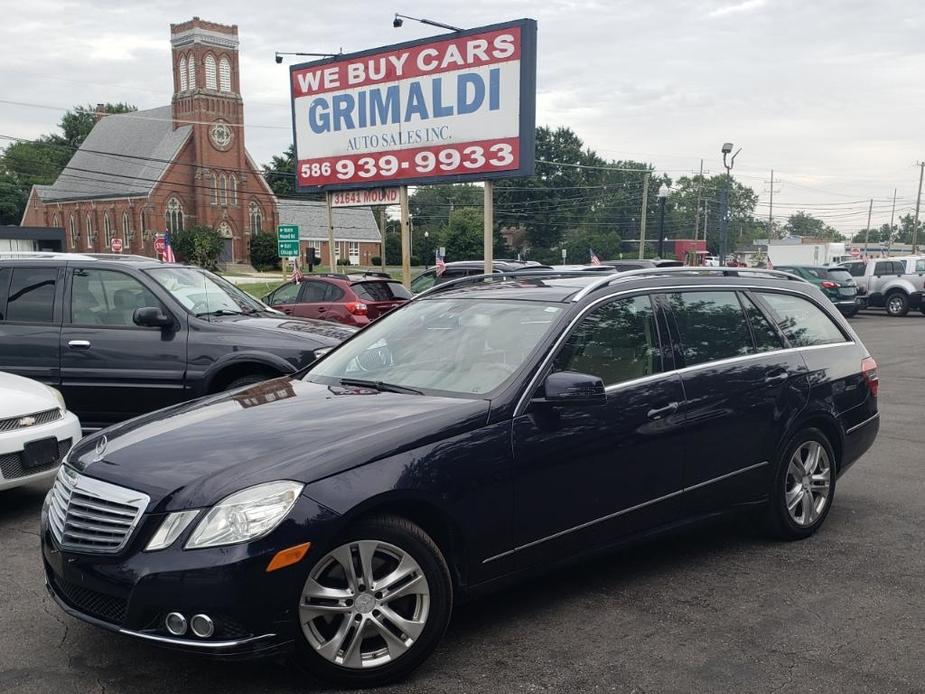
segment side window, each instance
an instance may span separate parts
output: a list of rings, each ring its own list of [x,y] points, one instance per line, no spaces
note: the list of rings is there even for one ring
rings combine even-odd
[[[745,355],[754,352],[751,337],[746,319],[736,293],[731,291],[713,291],[709,292],[688,292],[668,294],[668,299],[673,309],[686,366]]]
[[[894,270],[893,270],[894,274],[906,274],[906,266],[904,261],[893,261]]]
[[[133,314],[137,308],[154,307],[162,308],[161,302],[145,287],[136,279],[122,272],[103,270],[74,269],[71,291],[71,324],[125,327],[134,327]]]
[[[27,268],[17,267],[12,269],[12,277],[9,290],[5,320],[26,322],[49,323],[53,321],[56,284],[58,272],[57,268]]]
[[[319,303],[325,300],[324,298],[326,283],[318,281],[307,281],[303,285],[302,295],[300,301],[306,303]]]
[[[6,304],[11,272],[9,268],[0,268],[0,321],[5,320],[4,315]]]
[[[850,263],[845,266],[848,270],[851,275],[855,277],[863,277],[865,274],[865,267],[864,263]]]
[[[344,295],[344,291],[339,287],[333,284],[325,283],[324,292],[322,301],[327,302],[336,302],[341,300]]]
[[[411,284],[411,290],[415,293],[420,293],[434,286],[436,282],[436,273],[433,271],[429,271],[420,275],[413,280]]]
[[[271,305],[293,304],[297,302],[298,297],[301,287],[300,283],[289,282],[273,292],[271,299]]]
[[[763,352],[777,350],[783,347],[780,335],[767,318],[748,296],[740,295],[741,301],[751,326],[757,352]]]
[[[916,260],[915,269],[915,273],[925,273],[925,259]],[[2,280],[0,280],[0,286],[2,286]]]
[[[556,359],[554,368],[558,371],[567,370],[599,376],[607,386],[662,372],[662,366],[658,335],[652,303],[648,296],[637,296],[612,302],[588,314],[571,334]]]
[[[767,303],[775,314],[778,324],[792,346],[798,347],[846,342],[845,337],[829,316],[807,299],[789,294],[763,292],[758,295]]]
[[[883,275],[896,274],[895,263],[888,261],[879,261],[875,263],[874,275]]]

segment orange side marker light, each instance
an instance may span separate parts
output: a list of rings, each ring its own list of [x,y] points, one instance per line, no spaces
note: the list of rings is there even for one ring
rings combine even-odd
[[[297,563],[302,560],[307,553],[311,546],[311,542],[306,543],[291,547],[280,551],[275,555],[266,568],[266,572],[270,572],[278,570]]]

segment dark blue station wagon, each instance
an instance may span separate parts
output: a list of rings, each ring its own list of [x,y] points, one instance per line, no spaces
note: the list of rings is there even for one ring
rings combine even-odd
[[[402,677],[423,661],[436,646],[458,601],[530,572],[724,511],[751,509],[781,539],[806,538],[822,525],[833,503],[838,478],[871,446],[878,432],[877,365],[845,320],[813,285],[772,271],[647,269],[605,276],[541,271],[458,280],[435,288],[364,329],[300,373],[169,408],[88,436],[72,451],[45,503],[42,527],[43,558],[50,592],[65,612],[96,625],[174,648],[220,655],[262,655],[289,650],[300,664],[339,685],[372,686]]]

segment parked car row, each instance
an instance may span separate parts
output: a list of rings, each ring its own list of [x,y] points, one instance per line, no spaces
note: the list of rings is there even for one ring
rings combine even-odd
[[[43,563],[50,595],[65,612],[99,627],[164,646],[227,657],[290,653],[309,670],[342,686],[375,686],[404,677],[436,649],[455,605],[471,596],[587,554],[729,511],[755,513],[775,536],[791,540],[809,537],[823,524],[834,501],[838,479],[874,442],[879,427],[877,365],[850,326],[817,287],[780,272],[648,268],[620,273],[558,273],[535,269],[435,286],[356,332],[300,372],[160,410],[86,437],[71,450],[43,506],[41,529]],[[153,266],[131,275],[185,328],[188,342],[208,333],[223,316],[194,284],[214,282],[206,272],[162,282]],[[61,331],[73,323],[74,272],[95,272],[89,265],[61,268],[53,291],[62,295]]]
[[[905,316],[910,309],[917,309],[925,315],[925,304],[922,299],[925,294],[925,256],[908,256],[869,260],[850,261],[841,264],[857,282],[859,289],[865,297],[867,306],[885,308],[888,315],[895,316]]]

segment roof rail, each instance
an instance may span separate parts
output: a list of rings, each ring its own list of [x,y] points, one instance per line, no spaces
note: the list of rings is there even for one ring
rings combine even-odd
[[[604,276],[598,276],[597,281],[591,283],[576,294],[572,300],[577,302],[592,292],[618,281],[626,281],[648,276],[677,275],[738,277],[744,275],[761,276],[773,279],[782,279],[808,283],[808,281],[795,275],[781,271],[759,268],[679,266],[675,267],[645,268],[634,270],[630,270]]]
[[[66,252],[46,251],[0,251],[0,258],[19,259],[46,259],[67,258],[92,259],[92,256],[87,254]]]
[[[411,300],[416,300],[427,295],[435,294],[451,288],[455,288],[468,284],[478,284],[487,281],[502,281],[514,279],[520,280],[531,277],[546,278],[591,277],[599,277],[601,272],[579,270],[559,271],[542,268],[531,269],[527,268],[523,268],[504,272],[498,271],[493,273],[467,276],[445,282],[434,286],[414,296]]]
[[[103,260],[137,260],[158,262],[158,259],[134,254],[110,253],[91,253],[86,255],[93,258]]]

